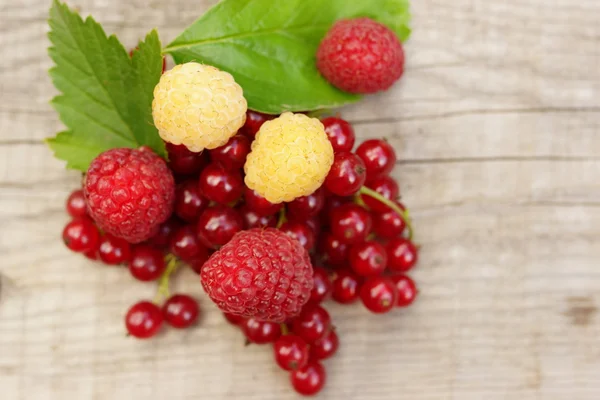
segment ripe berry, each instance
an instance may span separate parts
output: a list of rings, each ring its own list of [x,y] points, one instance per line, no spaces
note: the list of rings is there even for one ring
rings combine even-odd
[[[229,139],[229,140],[225,145],[209,151],[209,155],[212,161],[220,164],[229,169],[239,169],[243,167],[247,156],[250,151],[250,140],[245,136],[238,134]]]
[[[199,314],[199,307],[197,302],[190,296],[182,294],[174,294],[165,303],[162,308],[163,317],[167,323],[176,328],[182,329],[190,326],[196,322]]]
[[[395,211],[391,210],[380,214],[374,214],[373,219],[373,231],[378,237],[386,239],[390,239],[401,235],[406,227],[406,224],[402,216],[398,215]]]
[[[241,174],[238,170],[229,169],[216,163],[210,163],[202,172],[199,179],[199,185],[201,193],[210,200],[222,204],[228,204],[234,202],[242,195],[243,187],[243,180]]]
[[[398,272],[406,272],[412,269],[418,261],[418,249],[410,240],[403,238],[395,238],[390,240],[386,246],[386,250],[388,255],[388,267],[391,271]]]
[[[332,286],[329,276],[328,272],[322,267],[313,267],[313,279],[314,283],[313,288],[311,292],[310,301],[314,304],[319,304],[329,296],[331,292]]]
[[[315,244],[315,236],[313,231],[307,224],[300,222],[292,221],[288,221],[283,224],[280,228],[280,230],[289,236],[297,240],[307,251],[311,251]]]
[[[174,145],[170,143],[166,143],[166,147],[169,155],[169,168],[178,174],[185,175],[196,175],[207,165],[208,161],[205,152],[196,153],[192,152],[182,145]]]
[[[370,277],[363,285],[360,292],[360,296],[363,303],[367,309],[374,313],[387,313],[395,306],[398,300],[398,290],[392,279],[385,277]]]
[[[370,181],[382,176],[387,175],[391,172],[395,165],[397,158],[394,150],[392,146],[384,140],[376,139],[365,140],[357,149],[356,153],[363,161],[366,168],[367,180]]]
[[[273,119],[275,116],[264,114],[256,111],[248,110],[245,125],[241,128],[241,132],[248,136],[249,138],[254,139],[261,126],[267,121]]]
[[[274,228],[277,224],[277,218],[275,215],[261,216],[254,211],[250,209],[246,206],[243,206],[239,211],[244,221],[244,229],[248,229],[270,227]]]
[[[352,198],[346,197],[341,197],[333,195],[328,195],[326,198],[325,205],[321,213],[322,218],[323,222],[325,222],[328,227],[329,225],[329,218],[335,209],[339,208],[341,205],[352,202]]]
[[[200,255],[191,260],[186,260],[186,262],[190,267],[193,271],[199,275],[201,272],[202,268],[210,256],[211,254],[210,250],[205,248],[206,247],[202,246],[206,251],[202,251]]]
[[[341,304],[349,304],[354,302],[358,299],[362,283],[361,278],[352,271],[344,269],[337,271],[332,284],[332,299]]]
[[[305,340],[309,345],[324,337],[329,331],[331,327],[331,318],[328,312],[322,307],[318,305],[309,305],[303,309],[299,316],[292,321],[292,331],[297,335]]]
[[[74,190],[69,196],[66,203],[66,209],[69,215],[75,218],[85,217],[87,213],[87,207],[85,202],[85,198],[82,190]]]
[[[133,277],[141,281],[150,281],[158,279],[161,276],[165,269],[165,263],[162,251],[147,245],[138,245],[133,248],[131,259],[129,262],[129,271]]]
[[[171,240],[170,250],[173,254],[183,260],[192,260],[201,256],[208,251],[199,241],[196,233],[192,226],[187,225],[178,229],[174,234]]]
[[[223,313],[224,316],[227,321],[231,324],[236,326],[241,325],[241,323],[245,320],[243,316],[227,313]]]
[[[355,142],[355,134],[351,125],[346,121],[340,118],[334,117],[329,117],[322,120],[325,130],[334,150],[334,153],[351,151]]]
[[[314,343],[310,348],[310,358],[313,360],[323,360],[332,357],[337,351],[339,347],[339,339],[335,329],[331,329],[328,334],[321,339]]]
[[[397,289],[398,295],[396,305],[399,307],[407,307],[413,303],[418,293],[415,282],[409,277],[405,275],[398,275],[390,277]]]
[[[290,381],[295,391],[302,395],[309,396],[317,394],[324,386],[326,379],[326,372],[324,367],[317,361],[310,361],[305,367],[294,371],[290,372]]]
[[[140,339],[145,339],[154,336],[161,328],[163,321],[163,317],[160,308],[156,305],[148,301],[142,301],[133,305],[128,311],[125,317],[126,328],[130,335]]]
[[[257,214],[263,216],[273,215],[279,212],[283,206],[283,203],[274,204],[270,202],[253,190],[246,187],[244,189],[244,197],[246,206]]]
[[[375,178],[366,183],[367,187],[373,190],[381,195],[385,198],[391,201],[395,201],[399,195],[399,187],[396,181],[391,176],[386,175]],[[389,211],[389,207],[380,201],[368,195],[361,195],[361,198],[370,210],[376,213],[381,213]]]
[[[340,240],[334,235],[328,231],[321,239],[319,245],[319,252],[323,258],[324,262],[332,266],[339,266],[343,264],[347,261],[347,257],[349,252],[349,245],[344,243]]]
[[[220,205],[216,205],[206,208],[198,219],[197,232],[199,239],[205,246],[215,248],[226,244],[238,232],[242,230],[243,226],[243,222],[242,218],[237,211],[228,207]]]
[[[97,261],[99,259],[98,248],[87,251],[87,252],[84,253],[84,256],[89,259],[93,261]],[[98,244],[99,246],[99,241]]]
[[[290,218],[297,220],[305,220],[314,216],[318,215],[325,205],[325,193],[323,189],[319,188],[313,193],[307,196],[300,197],[287,204],[287,210]]]
[[[309,357],[309,347],[303,339],[296,335],[289,334],[280,337],[274,344],[274,350],[275,360],[281,368],[287,371],[294,371],[303,368],[308,363]]]
[[[334,162],[325,181],[325,186],[329,192],[339,196],[350,196],[356,193],[364,184],[367,176],[365,166],[361,158],[354,154],[349,152],[340,152],[335,155]]]
[[[332,233],[340,240],[347,244],[356,244],[364,241],[370,233],[372,225],[372,220],[370,214],[363,208],[355,204],[347,203],[339,207],[333,211],[330,217],[330,228]]]
[[[131,257],[131,245],[126,240],[107,234],[100,239],[99,258],[106,264],[111,265],[115,265],[127,263]]]
[[[176,192],[174,210],[175,214],[182,219],[189,222],[193,222],[197,220],[201,212],[208,206],[209,202],[206,198],[201,195],[197,184],[194,180],[189,180],[184,182],[177,187]]]
[[[351,248],[349,255],[349,260],[351,268],[360,276],[375,276],[383,273],[387,265],[387,254],[384,246],[374,241],[366,241]]]
[[[98,230],[92,221],[86,217],[73,220],[68,223],[63,230],[62,237],[65,244],[69,249],[75,252],[85,252],[92,251],[97,248],[100,241],[100,236]]]
[[[172,236],[179,228],[182,225],[180,221],[175,218],[171,218],[164,223],[160,226],[158,232],[154,236],[149,239],[147,243],[153,247],[161,249],[168,247],[171,241]]]
[[[266,321],[262,321],[255,318],[249,318],[241,323],[240,326],[246,337],[251,343],[260,344],[265,344],[275,342],[281,335],[281,331],[280,324],[278,323]]]

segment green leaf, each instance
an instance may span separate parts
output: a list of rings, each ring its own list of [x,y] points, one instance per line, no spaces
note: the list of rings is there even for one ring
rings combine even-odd
[[[160,78],[162,65],[161,46],[157,33],[153,31],[141,42],[131,58],[115,36],[107,37],[101,26],[90,17],[85,20],[58,0],[54,0],[50,13],[49,23],[50,27],[49,38],[52,44],[48,51],[55,64],[49,72],[55,86],[62,93],[51,101],[68,130],[47,141],[57,157],[66,161],[69,168],[85,170],[95,156],[111,148],[149,146],[159,155],[166,156],[166,151],[152,120],[151,110],[152,92]]]
[[[164,50],[172,55],[176,63],[195,61],[203,62],[230,72],[242,87],[250,108],[267,113],[279,113],[283,111],[305,111],[335,107],[358,100],[360,97],[337,90],[319,75],[315,65],[315,54],[320,42],[333,23],[339,19],[366,16],[385,24],[395,31],[401,40],[406,40],[411,32],[407,25],[410,19],[408,0],[382,0],[375,2],[371,0],[288,0],[275,3],[271,0],[223,0],[192,24]]]

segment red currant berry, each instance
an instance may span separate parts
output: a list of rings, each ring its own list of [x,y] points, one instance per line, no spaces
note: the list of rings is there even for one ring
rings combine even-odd
[[[275,342],[273,347],[274,349],[275,361],[281,368],[287,371],[293,371],[304,367],[308,363],[309,357],[309,347],[305,341],[296,335],[291,334],[282,336]]]
[[[179,258],[183,260],[193,260],[198,257],[202,258],[203,253],[207,253],[207,249],[199,242],[196,232],[191,225],[187,225],[178,229],[174,234],[171,240],[171,244],[170,248],[172,253]]]
[[[297,198],[287,205],[287,209],[290,219],[299,220],[305,220],[314,216],[318,215],[325,205],[325,193],[323,189],[320,188],[310,195]]]
[[[148,301],[142,301],[133,305],[128,311],[125,317],[126,328],[130,335],[140,339],[145,339],[154,336],[161,328],[163,321],[163,317],[160,308],[156,305]]]
[[[403,238],[395,238],[390,240],[386,246],[386,250],[388,255],[388,268],[394,272],[406,272],[412,269],[418,261],[418,249],[410,240]]]
[[[228,169],[238,169],[242,168],[250,151],[250,140],[245,136],[238,134],[229,139],[229,141],[224,145],[215,149],[209,150],[209,155],[212,161],[219,163]]]
[[[245,125],[241,128],[241,132],[248,136],[250,138],[253,140],[260,128],[265,122],[274,118],[274,116],[269,115],[250,110],[248,110]]]
[[[319,217],[317,216],[305,220],[306,225],[311,229],[315,237],[315,241],[317,239],[321,232],[321,222]]]
[[[197,232],[201,242],[206,246],[215,248],[225,244],[238,232],[242,230],[243,226],[243,222],[242,218],[237,211],[231,208],[219,205],[215,205],[207,208],[200,216],[197,227]]]
[[[240,209],[240,213],[244,221],[244,228],[247,229],[259,228],[270,227],[276,227],[277,223],[277,218],[275,215],[261,216],[251,209],[245,206]]]
[[[397,159],[394,149],[390,144],[383,140],[374,139],[364,141],[357,149],[356,153],[365,163],[367,174],[367,178],[369,181],[381,176],[389,174],[393,169]]]
[[[273,215],[279,212],[283,206],[283,203],[275,204],[270,202],[261,196],[253,190],[247,187],[245,187],[244,195],[246,206],[257,214],[263,216]]]
[[[172,326],[181,329],[186,328],[195,323],[198,318],[199,312],[199,306],[195,299],[187,295],[181,294],[175,294],[168,298],[162,309],[164,320]]]
[[[171,218],[164,223],[160,226],[158,231],[153,237],[149,239],[147,243],[151,246],[161,249],[167,248],[169,245],[174,232],[178,230],[182,225],[177,219]]]
[[[166,143],[169,159],[168,167],[177,174],[186,175],[194,175],[200,172],[207,163],[207,158],[204,152],[196,153],[190,151],[183,145],[175,145],[168,143]]]
[[[417,296],[418,292],[415,282],[409,277],[405,275],[397,275],[391,277],[391,279],[397,288],[398,294],[396,305],[399,307],[406,307],[412,304]]]
[[[349,254],[349,262],[352,269],[360,276],[375,276],[383,273],[387,265],[387,254],[384,246],[374,241],[366,241],[352,247]]]
[[[285,233],[289,236],[298,240],[303,247],[308,251],[311,251],[315,244],[315,236],[313,231],[307,224],[300,222],[292,221],[288,221],[283,224],[280,228],[281,231]]]
[[[295,371],[290,372],[290,378],[292,386],[296,392],[302,395],[309,396],[314,395],[321,391],[326,382],[326,372],[324,367],[317,361],[310,361],[305,367]]]
[[[114,265],[128,263],[131,257],[131,244],[124,240],[125,239],[118,238],[109,234],[106,234],[101,238],[99,252],[99,257],[105,264]]]
[[[364,209],[356,204],[349,203],[344,204],[333,211],[330,218],[330,226],[331,232],[343,242],[347,244],[356,244],[364,241],[371,231],[372,221],[370,214]]]
[[[355,135],[354,130],[348,122],[340,118],[334,117],[329,117],[322,120],[327,135],[335,153],[340,152],[348,152],[352,150],[355,142]]]
[[[147,245],[138,245],[133,248],[131,260],[129,262],[129,271],[133,277],[141,281],[152,281],[157,279],[161,276],[165,269],[165,263],[162,251]]]
[[[66,203],[66,209],[69,215],[75,218],[85,217],[87,213],[87,208],[83,191],[80,189],[72,192],[69,196]]]
[[[366,178],[366,168],[361,158],[354,154],[349,152],[336,153],[333,164],[325,180],[324,184],[327,190],[332,193],[339,196],[350,196],[356,193],[364,185]]]
[[[331,292],[332,285],[329,276],[328,272],[322,267],[317,266],[312,269],[314,270],[313,279],[314,283],[313,288],[311,291],[310,300],[313,304],[318,304],[325,300],[329,296]]]
[[[261,344],[265,344],[275,342],[281,335],[281,329],[280,324],[267,321],[260,321],[254,318],[249,318],[241,323],[241,328],[250,343]]]
[[[86,252],[95,250],[98,246],[100,239],[99,231],[93,222],[87,218],[78,218],[68,223],[63,230],[62,237],[65,244],[69,249],[75,252]]]
[[[358,299],[362,283],[361,278],[352,271],[346,269],[337,271],[332,284],[332,299],[341,304],[350,304],[354,302]]]
[[[332,233],[328,232],[322,238],[319,243],[319,253],[322,255],[324,262],[332,266],[339,266],[346,263],[349,250],[349,245],[342,242],[335,236]]]
[[[406,227],[406,224],[402,216],[398,215],[395,211],[390,210],[380,214],[375,214],[373,217],[373,231],[378,237],[386,239],[390,239],[401,235]]]
[[[99,259],[98,248],[96,249],[90,250],[84,253],[84,256],[89,259],[93,261],[97,261]],[[99,246],[99,241],[98,244]]]
[[[331,318],[328,312],[321,306],[311,304],[303,309],[299,316],[292,321],[292,331],[297,335],[304,339],[310,345],[325,336],[331,327]]]
[[[374,313],[387,313],[397,304],[398,298],[398,289],[392,280],[386,277],[371,277],[365,281],[360,292],[360,297],[363,303],[368,310]]]
[[[184,182],[177,187],[174,206],[174,210],[175,214],[184,220],[190,222],[196,221],[200,214],[208,205],[209,201],[201,195],[199,190],[198,185],[195,181],[189,180]]]
[[[397,182],[392,177],[385,175],[374,179],[367,182],[366,186],[378,193],[385,198],[391,201],[395,201],[399,195],[399,187]],[[370,196],[362,194],[361,198],[370,210],[376,213],[381,213],[389,211],[389,207],[380,201]]]
[[[312,360],[323,360],[332,357],[337,351],[339,347],[339,339],[335,329],[331,329],[329,333],[321,339],[316,342],[311,346],[310,351],[310,356]]]
[[[351,202],[353,198],[342,197],[331,195],[326,197],[325,205],[323,209],[321,215],[326,218],[322,218],[328,227],[329,225],[329,217],[333,212],[333,211],[338,208],[342,205]]]
[[[201,247],[206,251],[202,251],[200,255],[196,256],[194,259],[190,260],[186,260],[186,262],[190,267],[193,271],[200,275],[201,271],[202,268],[210,256],[212,254],[210,250],[203,246]]]
[[[244,317],[238,315],[227,313],[223,313],[224,316],[227,321],[231,324],[237,326],[242,325],[240,324],[244,321]]]
[[[237,200],[242,194],[244,184],[241,173],[237,170],[232,170],[215,163],[211,163],[204,169],[200,175],[199,184],[200,190],[203,195],[209,199],[220,204],[228,204]]]

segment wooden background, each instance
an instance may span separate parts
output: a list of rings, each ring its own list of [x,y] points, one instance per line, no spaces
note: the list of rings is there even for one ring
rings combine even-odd
[[[459,400],[542,399],[596,400],[600,398],[600,24],[599,0],[413,0],[414,34],[407,45],[408,65],[402,83],[390,91],[342,111],[355,124],[360,139],[385,136],[395,145],[401,159],[395,172],[406,203],[413,211],[418,241],[423,247],[421,263],[413,275],[421,287],[421,296],[412,308],[383,317],[371,316],[359,306],[344,308],[328,304],[340,332],[343,346],[338,356],[326,362],[329,380],[321,399],[455,399]],[[198,328],[185,332],[168,331],[155,340],[143,342],[125,338],[122,318],[129,304],[152,295],[155,287],[134,282],[124,270],[96,265],[66,251],[59,238],[65,221],[64,198],[78,183],[78,174],[66,171],[41,141],[62,128],[47,102],[55,92],[46,74],[50,64],[46,54],[46,18],[50,0],[0,0],[0,333],[0,396],[3,400],[126,399],[296,399],[283,372],[276,370],[268,347],[244,346],[241,334],[227,324],[203,295],[196,277],[190,273],[179,276],[179,287],[200,297],[204,315]],[[201,0],[70,0],[130,46],[151,28],[157,27],[165,44],[215,1]]]

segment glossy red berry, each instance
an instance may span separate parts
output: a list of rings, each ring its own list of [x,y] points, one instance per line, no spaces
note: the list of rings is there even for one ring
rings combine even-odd
[[[391,201],[395,201],[399,196],[399,187],[397,182],[390,176],[385,175],[376,178],[367,182],[365,186],[375,191],[385,198]],[[389,207],[380,201],[368,195],[361,195],[361,198],[370,210],[376,213],[381,213],[390,211]]]
[[[325,205],[325,194],[324,189],[320,188],[310,195],[297,198],[288,204],[287,207],[288,214],[290,219],[301,220],[305,220],[318,215]]]
[[[265,122],[274,118],[274,116],[269,115],[250,110],[248,110],[245,125],[241,128],[241,132],[248,136],[250,138],[253,140],[260,128]]]
[[[390,239],[401,235],[406,227],[406,224],[402,216],[394,211],[390,210],[383,213],[373,215],[373,232],[381,238]]]
[[[117,265],[129,262],[131,255],[131,245],[126,240],[113,236],[109,234],[105,234],[100,240],[99,257],[105,264],[112,265]]]
[[[143,281],[152,281],[157,279],[161,276],[165,269],[164,255],[162,251],[153,247],[146,245],[138,245],[133,248],[131,258],[129,262],[129,270],[132,276],[138,280]]]
[[[69,249],[75,252],[88,252],[98,248],[100,237],[98,229],[90,219],[85,217],[73,220],[68,223],[63,230],[62,237],[65,244]]]
[[[296,335],[289,334],[280,337],[274,344],[274,354],[276,363],[283,369],[287,371],[294,371],[303,368],[308,363],[309,357],[309,346],[303,339]]]
[[[69,196],[66,203],[66,209],[69,215],[75,218],[85,217],[87,213],[87,208],[84,195],[83,190],[79,189],[72,192]]]
[[[313,279],[314,283],[313,288],[311,292],[310,301],[314,304],[318,304],[325,300],[331,293],[332,285],[329,276],[328,272],[322,267],[317,266],[313,268]]]
[[[231,324],[236,326],[241,325],[241,323],[245,320],[243,316],[227,313],[223,313],[224,316],[227,321]]]
[[[190,225],[186,225],[178,229],[172,236],[170,248],[172,253],[179,258],[183,260],[191,260],[203,256],[203,254],[207,253],[207,249],[199,242],[195,229]]]
[[[251,343],[260,344],[265,344],[275,342],[281,335],[281,329],[280,324],[266,321],[260,321],[254,318],[249,318],[241,323],[240,326],[246,337]]]
[[[182,219],[189,222],[193,222],[196,221],[202,211],[208,206],[209,202],[206,198],[201,195],[196,181],[188,180],[179,185],[176,190],[174,209],[175,214]]]
[[[250,151],[250,141],[248,137],[243,135],[237,134],[229,139],[229,141],[224,145],[215,149],[209,150],[209,155],[212,161],[220,164],[229,169],[238,169],[242,168]]]
[[[321,238],[319,242],[319,252],[326,264],[333,266],[339,266],[341,265],[346,264],[350,246],[343,242],[330,232],[326,232]]]
[[[130,335],[140,339],[145,339],[154,336],[161,328],[163,321],[163,317],[160,308],[156,305],[148,301],[142,301],[133,305],[128,311],[125,317],[126,328]]]
[[[176,328],[182,329],[190,326],[195,323],[198,318],[199,312],[199,306],[195,299],[187,295],[181,294],[175,294],[168,298],[162,308],[162,311],[164,319],[168,324]]]
[[[206,246],[214,248],[221,246],[227,243],[235,234],[243,229],[243,222],[242,218],[236,210],[222,205],[216,205],[207,208],[200,216],[197,227],[197,231],[200,241]]]
[[[171,241],[172,236],[182,225],[180,221],[175,218],[171,218],[164,223],[160,226],[158,232],[151,238],[147,242],[150,246],[155,247],[161,249],[168,247]]]
[[[200,175],[199,182],[201,194],[210,200],[220,204],[229,204],[239,199],[242,194],[244,185],[242,176],[239,170],[229,169],[217,163],[212,163],[205,167]]]
[[[251,209],[244,205],[239,211],[244,221],[244,229],[248,229],[270,227],[276,227],[277,223],[277,216],[273,215],[261,216]]]
[[[336,272],[332,284],[332,299],[341,304],[350,304],[356,301],[359,297],[360,290],[362,283],[362,279],[352,271],[343,269]]]
[[[390,278],[396,286],[398,294],[396,305],[399,307],[406,307],[412,304],[416,298],[418,291],[415,282],[409,277],[405,275],[397,275]]]
[[[376,139],[365,140],[357,149],[356,153],[365,163],[367,174],[367,179],[370,181],[378,177],[389,174],[394,167],[397,160],[395,152],[392,146],[384,140]]]
[[[348,122],[340,118],[334,117],[329,117],[322,120],[327,135],[335,153],[340,152],[348,152],[352,150],[355,142],[355,135],[354,130]]]
[[[366,168],[361,158],[354,154],[349,152],[340,152],[335,155],[333,164],[325,180],[324,184],[328,191],[338,196],[350,196],[356,193],[364,185],[366,178]]]
[[[285,233],[289,236],[299,241],[302,246],[308,251],[311,251],[315,244],[315,236],[313,230],[306,224],[301,222],[293,221],[288,221],[283,224],[280,228],[281,231]]]
[[[391,271],[398,272],[406,272],[412,269],[418,261],[418,249],[410,240],[398,237],[391,240],[386,244],[386,249],[388,256],[388,267]]]
[[[207,247],[202,246],[205,250],[206,251],[202,251],[200,255],[196,256],[194,259],[190,260],[186,260],[186,262],[190,267],[193,271],[200,275],[202,268],[212,253],[211,250],[206,248]]]
[[[351,267],[358,275],[366,277],[379,275],[383,273],[387,265],[387,254],[384,246],[374,241],[366,241],[352,247],[349,254],[349,262]]]
[[[259,215],[264,216],[273,215],[279,212],[283,206],[283,203],[275,204],[270,202],[250,188],[245,187],[244,192],[244,197],[246,206],[251,210],[255,212]]]
[[[341,197],[333,195],[328,195],[326,198],[325,205],[321,213],[322,218],[328,227],[329,223],[329,217],[335,209],[339,208],[341,205],[352,202],[352,197]]]
[[[347,244],[356,244],[364,241],[371,231],[372,225],[372,219],[370,215],[364,208],[352,203],[348,203],[342,205],[333,211],[330,217],[330,230],[338,239]]]
[[[305,367],[295,371],[290,372],[290,381],[295,391],[301,395],[310,396],[314,395],[321,391],[326,382],[326,372],[324,367],[318,361],[310,361]]]
[[[196,153],[190,151],[183,145],[175,145],[168,143],[166,143],[169,159],[168,166],[174,173],[182,175],[194,175],[200,172],[208,163],[206,154],[204,152]]]
[[[95,249],[91,250],[90,250],[84,253],[84,256],[89,259],[93,261],[97,261],[99,259],[98,248]],[[98,244],[99,246],[99,243]]]
[[[385,277],[372,277],[367,279],[361,288],[360,295],[362,302],[368,310],[374,313],[386,313],[393,309],[398,300],[398,290],[392,279]]]
[[[328,334],[321,339],[314,343],[310,348],[310,358],[313,360],[323,360],[332,357],[337,351],[339,347],[339,338],[335,330],[336,329],[331,329]]]
[[[328,312],[322,307],[318,305],[307,305],[302,311],[298,317],[293,320],[292,325],[292,331],[303,339],[310,345],[325,336],[329,331],[331,327],[331,318]]]

